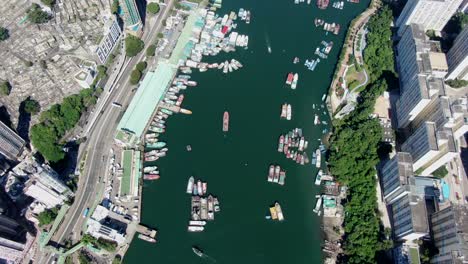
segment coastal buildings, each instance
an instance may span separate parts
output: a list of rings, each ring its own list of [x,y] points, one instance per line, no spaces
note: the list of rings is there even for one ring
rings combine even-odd
[[[396,26],[399,27],[398,34],[401,35],[404,30],[404,26],[414,23],[421,24],[423,27],[424,31],[429,30],[441,31],[442,29],[457,10],[463,1],[464,0],[411,0],[406,2],[405,6],[396,22]]]
[[[143,25],[136,1],[137,0],[119,0],[120,4],[120,6],[122,9],[124,19],[125,31],[130,34],[139,35],[143,29]]]
[[[468,209],[466,206],[452,205],[451,206],[434,213],[431,217],[433,240],[439,252],[431,259],[431,263],[437,264],[448,263],[465,263],[468,259]]]
[[[101,64],[105,64],[108,57],[111,53],[120,39],[122,35],[122,31],[118,22],[115,16],[111,16],[106,22],[104,29],[103,38],[99,44],[96,50],[96,54]]]
[[[410,153],[398,152],[391,160],[387,161],[381,170],[380,177],[382,183],[383,195],[386,203],[389,204],[402,197],[403,195],[408,194],[409,188],[407,188],[408,181],[409,177],[413,176],[413,163]]]
[[[108,240],[113,241],[120,245],[125,242],[125,232],[126,226],[122,223],[118,224],[123,224],[121,228],[115,228],[112,226],[116,226],[115,220],[108,218],[109,213],[108,209],[102,206],[98,205],[90,218],[87,222],[87,232],[94,237],[98,238],[102,238]]]
[[[0,153],[9,159],[16,160],[22,153],[25,147],[25,141],[18,135],[12,130],[2,122],[0,122]]]
[[[393,202],[390,206],[392,216],[393,228],[394,234],[397,240],[414,240],[429,234],[429,230],[428,217],[426,209],[426,202],[424,198],[417,195],[408,194]]]
[[[468,27],[465,27],[462,31],[457,37],[454,42],[453,45],[447,54],[447,59],[449,67],[449,72],[445,79],[459,79],[468,80]]]

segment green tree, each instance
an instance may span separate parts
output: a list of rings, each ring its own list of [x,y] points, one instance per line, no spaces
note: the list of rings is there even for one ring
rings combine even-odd
[[[24,104],[24,110],[28,113],[33,115],[37,114],[40,110],[40,106],[38,102],[35,100],[28,97],[25,101]]]
[[[30,8],[27,12],[27,16],[28,18],[32,23],[39,24],[47,23],[51,18],[51,16],[46,12],[42,11],[41,7],[37,4],[33,3]]]
[[[468,86],[468,81],[464,80],[455,79],[453,80],[447,80],[445,83],[454,88],[459,88],[463,87]]]
[[[120,255],[116,255],[112,262],[112,264],[121,264],[122,262],[122,257]]]
[[[0,95],[4,96],[8,96],[10,94],[11,90],[11,86],[9,82],[7,81],[5,81],[0,84]]]
[[[81,264],[88,264],[92,263],[92,259],[83,251],[82,250],[78,256],[79,262]]]
[[[147,6],[147,11],[152,14],[153,14],[153,15],[158,13],[160,9],[160,8],[159,4],[152,2],[154,3],[149,3]]]
[[[163,33],[158,33],[157,36],[157,38],[161,38],[160,39],[164,37]]]
[[[47,225],[53,222],[55,219],[58,213],[58,209],[56,206],[55,208],[49,209],[47,209],[42,212],[38,214],[39,226],[42,226]]]
[[[9,30],[3,27],[0,27],[0,41],[3,41],[9,38]]]
[[[440,167],[431,174],[434,176],[434,177],[442,179],[443,178],[448,174],[448,170],[446,169],[445,165],[444,165]]]
[[[106,77],[107,75],[107,67],[104,65],[98,65],[97,67],[98,75],[97,73],[97,78],[102,79]]]
[[[392,11],[388,6],[384,6],[374,15],[370,19],[367,25],[369,32],[367,35],[367,45],[364,51],[364,61],[370,74],[370,79],[373,81],[378,79],[384,71],[394,72],[394,65],[392,43],[392,32],[390,26],[393,20]]]
[[[135,56],[143,50],[144,46],[144,42],[140,39],[132,35],[130,35],[125,39],[125,43],[126,55],[130,57],[131,57]]]
[[[53,127],[42,124],[35,124],[31,129],[31,139],[32,143],[37,150],[49,161],[56,162],[64,158],[65,155],[63,149],[62,151],[62,146],[57,143],[59,139],[57,132]]]
[[[150,57],[155,55],[156,47],[156,45],[152,44],[153,45],[149,45],[146,51],[146,56]]]
[[[119,8],[119,0],[113,0],[112,4],[111,9],[112,14],[118,14],[120,6]]]
[[[52,8],[55,4],[56,1],[54,0],[41,0],[42,3]]]
[[[141,72],[143,72],[147,67],[147,62],[145,61],[141,61],[143,62],[139,62],[136,66],[135,68]]]
[[[140,81],[142,74],[138,69],[134,69],[131,74],[130,77],[130,82],[132,85],[136,85]]]

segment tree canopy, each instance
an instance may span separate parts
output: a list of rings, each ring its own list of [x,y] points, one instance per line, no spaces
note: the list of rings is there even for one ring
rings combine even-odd
[[[113,0],[111,8],[111,13],[114,14],[118,14],[120,6],[119,8],[119,0]]]
[[[367,25],[369,32],[366,37],[367,39],[367,45],[364,51],[364,61],[370,74],[371,80],[374,81],[386,71],[394,72],[394,61],[392,45],[392,33],[390,25],[393,20],[391,9],[388,6],[384,6],[374,15],[370,19]]]
[[[4,28],[5,27],[0,27],[0,41],[3,41],[9,38],[9,33],[8,29]]]
[[[459,88],[463,87],[468,86],[468,81],[464,80],[456,79],[451,80],[453,79],[449,80],[445,81],[447,82],[444,82],[453,88]]]
[[[143,50],[144,46],[144,42],[140,39],[132,35],[130,35],[125,39],[125,43],[126,55],[130,57],[131,57],[135,56]]]
[[[147,62],[145,61],[141,61],[143,62],[139,62],[136,66],[136,70],[137,69],[142,72],[147,68]]]
[[[56,207],[53,208],[44,210],[44,211],[38,214],[39,226],[42,226],[47,225],[53,222],[55,219],[58,213],[58,208]]]
[[[149,56],[150,57],[155,55],[156,47],[156,45],[152,44],[153,45],[149,45],[146,51],[146,56]]]
[[[142,74],[138,69],[134,69],[131,74],[130,77],[130,82],[132,85],[136,85],[140,81]]]
[[[40,111],[40,107],[39,103],[35,100],[30,98],[27,98],[24,102],[24,110],[28,113],[33,115],[38,113]]]
[[[39,24],[47,23],[51,18],[51,16],[46,12],[44,12],[38,4],[33,3],[27,13],[28,17],[28,18],[32,23]]]
[[[8,96],[10,94],[11,90],[11,86],[9,82],[7,81],[5,81],[0,84],[0,95],[4,96]]]
[[[154,3],[149,3],[147,6],[147,11],[152,14],[156,14],[160,11],[160,7],[158,3],[156,3],[152,2]]]
[[[54,0],[41,0],[42,3],[50,7],[53,7],[54,6],[56,1]]]

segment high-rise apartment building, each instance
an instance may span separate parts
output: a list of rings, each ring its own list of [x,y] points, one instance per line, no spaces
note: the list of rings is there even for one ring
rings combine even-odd
[[[6,157],[12,160],[16,160],[22,153],[24,149],[25,145],[25,141],[17,134],[2,122],[0,120],[0,153]]]
[[[383,195],[386,203],[390,204],[396,200],[407,194],[409,190],[408,181],[409,177],[413,177],[413,164],[411,156],[409,153],[402,152],[398,152],[392,159],[387,161],[382,168],[380,172],[380,176],[382,187]]]
[[[468,80],[468,27],[465,27],[455,40],[452,48],[448,51],[447,55],[447,59],[449,68],[449,72],[445,79],[459,79]]]
[[[108,57],[111,53],[118,42],[122,34],[122,31],[115,16],[111,16],[108,20],[104,26],[104,36],[96,50],[96,54],[101,64],[105,64]]]
[[[121,7],[124,14],[124,24],[126,32],[133,34],[137,34],[142,31],[143,25],[136,1],[137,0],[120,0],[120,7]]]

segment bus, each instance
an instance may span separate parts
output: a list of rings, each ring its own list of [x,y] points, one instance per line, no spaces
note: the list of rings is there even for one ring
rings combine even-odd
[[[122,107],[122,105],[116,102],[113,102],[112,105],[113,106],[120,108]]]
[[[89,212],[89,208],[86,208],[84,211],[83,216],[84,218],[88,216]]]

